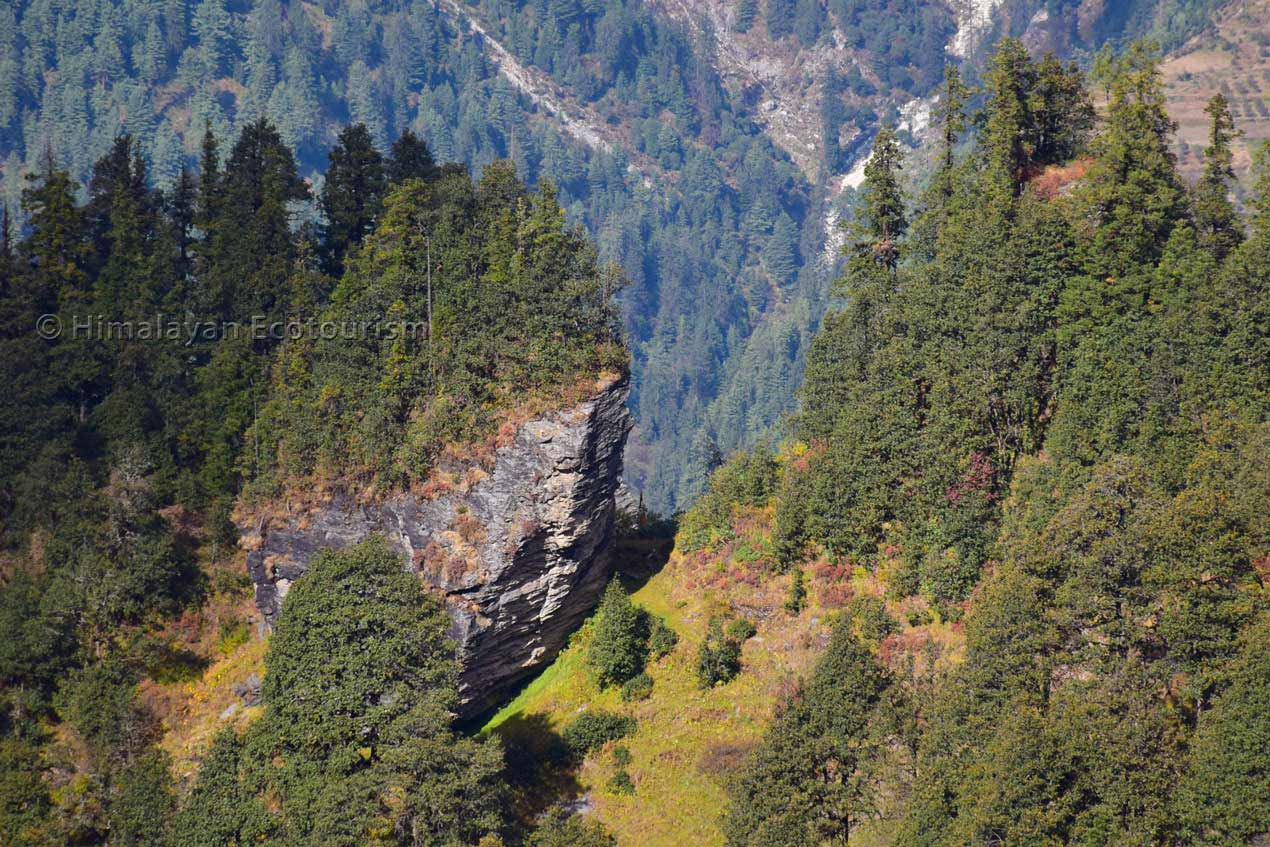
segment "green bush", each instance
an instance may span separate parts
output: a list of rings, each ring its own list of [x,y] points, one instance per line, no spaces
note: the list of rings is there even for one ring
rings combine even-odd
[[[217,652],[226,657],[239,647],[250,640],[250,628],[246,622],[235,618],[221,622],[219,628],[218,635]]]
[[[784,605],[785,610],[792,615],[797,615],[801,612],[805,605],[807,594],[804,572],[801,568],[794,568],[789,594]]]
[[[623,684],[621,690],[621,697],[623,701],[630,702],[645,700],[650,696],[653,688],[653,679],[646,673],[641,673]]]
[[[637,725],[635,718],[601,710],[590,710],[579,716],[563,731],[562,736],[571,753],[578,759],[609,742],[623,738],[634,732]]]
[[[737,618],[730,621],[727,625],[725,631],[726,636],[742,643],[758,634],[756,628],[752,622],[744,618]]]
[[[725,634],[719,619],[711,618],[708,625],[706,637],[703,641],[698,653],[697,674],[699,684],[704,690],[720,683],[725,683],[733,679],[741,671],[741,642]]]
[[[676,632],[672,629],[659,617],[652,617],[650,625],[649,652],[652,659],[656,660],[670,654],[678,643],[679,638]]]
[[[538,823],[528,842],[529,847],[617,847],[617,840],[597,821],[587,819],[559,808],[554,808],[546,813]]]
[[[629,773],[623,768],[618,770],[608,782],[607,787],[610,793],[621,795],[630,795],[635,793],[635,787]]]

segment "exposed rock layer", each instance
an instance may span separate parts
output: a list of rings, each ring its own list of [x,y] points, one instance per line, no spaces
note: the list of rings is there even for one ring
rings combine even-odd
[[[345,495],[286,519],[260,519],[242,527],[250,575],[256,586],[256,604],[266,624],[273,625],[290,584],[304,572],[312,556],[324,548],[342,548],[378,532],[403,555],[403,561],[444,597],[453,620],[452,633],[461,663],[462,715],[471,717],[495,704],[499,696],[556,656],[569,634],[592,609],[606,582],[615,530],[615,496],[621,476],[623,447],[632,424],[626,407],[627,381],[603,382],[592,398],[574,407],[533,419],[520,426],[511,443],[497,450],[491,469],[468,468],[461,476],[467,481],[452,491],[428,497],[406,492],[369,505]]]

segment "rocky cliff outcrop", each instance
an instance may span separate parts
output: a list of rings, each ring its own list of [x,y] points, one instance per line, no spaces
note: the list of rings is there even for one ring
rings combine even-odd
[[[621,476],[623,447],[632,424],[626,406],[628,384],[624,379],[604,381],[586,402],[524,422],[488,462],[454,470],[449,476],[459,482],[430,493],[403,493],[367,504],[345,494],[283,518],[246,517],[242,531],[258,609],[267,625],[273,624],[289,587],[319,550],[354,544],[372,534],[382,534],[407,565],[444,598],[454,623],[451,630],[462,666],[460,685],[463,716],[475,715],[493,705],[499,696],[556,656],[568,636],[594,606],[609,576],[609,558],[615,533],[615,496]]]

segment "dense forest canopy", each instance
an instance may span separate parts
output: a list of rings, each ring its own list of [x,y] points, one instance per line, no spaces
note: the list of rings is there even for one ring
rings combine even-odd
[[[808,221],[813,188],[761,131],[743,100],[723,87],[704,44],[643,4],[628,1],[475,6],[464,12],[430,2],[373,3],[207,2],[24,2],[0,9],[0,155],[3,200],[16,224],[26,222],[20,201],[27,174],[41,174],[46,151],[74,179],[85,181],[120,133],[129,133],[155,184],[171,193],[184,167],[197,161],[206,126],[222,141],[266,117],[296,159],[296,170],[319,193],[341,126],[360,123],[379,150],[409,128],[441,161],[464,161],[477,175],[495,160],[508,159],[530,186],[551,180],[571,220],[587,226],[602,262],[621,265],[631,283],[619,301],[634,356],[634,410],[640,425],[630,473],[656,506],[666,511],[700,487],[684,464],[695,434],[704,427],[729,449],[775,421],[794,404],[790,387],[828,280],[812,263],[818,232]],[[469,21],[489,18],[516,58],[552,74],[572,97],[594,109],[604,143],[584,143],[498,70],[489,40],[470,31]],[[800,303],[762,333],[762,355],[783,360],[769,380],[735,364],[770,311],[786,297]],[[302,201],[302,217],[315,220],[331,210]]]
[[[581,788],[654,809],[709,782],[716,802],[692,808],[728,847],[1036,845],[1254,846],[1270,834],[1270,143],[1253,161],[1253,191],[1232,202],[1239,123],[1222,93],[1207,101],[1208,140],[1198,181],[1180,177],[1155,44],[1121,40],[1148,31],[1175,45],[1208,19],[1209,0],[1007,3],[987,27],[1018,33],[1044,12],[1089,68],[1002,37],[990,54],[943,66],[966,11],[918,0],[728,0],[731,32],[796,56],[844,47],[855,70],[824,79],[817,150],[829,175],[861,162],[862,186],[838,204],[775,144],[753,111],[755,92],[725,85],[715,33],[633,0],[305,3],[276,0],[23,0],[0,7],[0,365],[9,393],[0,408],[0,843],[34,847],[328,847],[613,847],[645,832],[609,833]],[[426,487],[433,469],[491,443],[501,420],[556,407],[630,371],[639,428],[628,466],[649,497],[620,523],[619,572],[561,659],[520,695],[569,688],[564,719],[531,713],[489,729],[455,725],[460,667],[445,608],[380,536],[318,555],[288,589],[272,634],[257,632],[234,519],[335,489],[365,498]],[[912,156],[913,117],[897,108],[922,96],[931,108],[933,156]],[[640,724],[656,719],[675,749],[649,756]],[[674,596],[638,594],[656,578],[686,580]],[[763,602],[735,605],[729,579]],[[693,503],[665,522],[648,511]]]
[[[1270,407],[1270,148],[1261,151],[1257,195],[1244,216],[1229,201],[1232,120],[1220,93],[1208,103],[1212,129],[1203,178],[1190,188],[1176,174],[1154,52],[1138,44],[1102,69],[1096,83],[1107,95],[1105,115],[1097,122],[1082,74],[1051,59],[1032,60],[1019,42],[1005,40],[991,59],[978,138],[965,156],[953,149],[966,116],[945,110],[946,155],[926,191],[909,203],[900,191],[901,150],[885,128],[875,142],[842,286],[846,306],[828,317],[811,350],[793,447],[733,457],[684,521],[681,546],[708,550],[728,543],[736,516],[770,504],[774,514],[768,558],[775,573],[827,560],[872,572],[885,588],[885,603],[866,595],[847,609],[819,666],[782,708],[734,787],[724,829],[733,845],[838,843],[877,823],[895,844],[1249,844],[1270,828],[1270,788],[1264,768],[1270,728],[1247,710],[1265,694],[1251,669],[1266,656]],[[877,638],[901,625],[888,613],[907,597],[919,597],[941,617],[964,621],[965,658],[942,664],[931,654],[907,664]],[[964,102],[958,75],[948,75],[947,103]]]
[[[810,336],[824,312],[834,256],[825,252],[825,222],[837,214],[836,179],[857,165],[878,127],[936,91],[947,49],[967,26],[967,11],[933,0],[739,0],[730,17],[767,59],[823,50],[839,43],[856,58],[815,81],[806,124],[812,159],[796,167],[758,111],[754,82],[725,81],[719,33],[673,20],[668,9],[629,0],[320,2],[277,0],[20,0],[0,8],[0,197],[19,224],[25,174],[40,173],[45,152],[82,183],[119,134],[132,135],[155,183],[168,191],[198,157],[205,126],[225,140],[260,118],[268,118],[297,159],[298,173],[319,188],[340,127],[360,122],[380,150],[407,128],[423,138],[441,161],[464,161],[476,174],[496,159],[510,159],[528,185],[551,179],[570,218],[588,227],[602,261],[619,264],[632,282],[620,302],[633,353],[635,431],[627,473],[652,506],[667,513],[689,504],[702,489],[714,444],[728,452],[751,444],[791,411]],[[1041,15],[1072,24],[1048,28],[1061,52],[1079,54],[1146,33],[1173,48],[1210,20],[1214,0],[1150,0],[1098,5],[1018,0],[998,9],[994,32],[1016,35]],[[972,75],[981,57],[964,55]]]
[[[268,718],[249,739],[222,732],[206,761],[205,775],[177,817],[168,753],[158,747],[159,721],[137,684],[202,668],[162,633],[241,590],[224,567],[236,537],[230,514],[238,497],[271,498],[315,483],[393,490],[426,477],[439,451],[491,435],[504,414],[522,404],[550,405],[629,365],[612,299],[623,281],[564,218],[549,182],[530,192],[507,162],[492,163],[475,183],[462,165],[437,165],[424,142],[407,132],[382,154],[361,124],[341,133],[319,200],[327,212],[324,226],[294,226],[294,204],[310,196],[278,131],[263,118],[245,128],[222,160],[218,138],[209,130],[197,172],[183,171],[170,192],[152,187],[135,139],[123,135],[95,166],[82,203],[72,178],[49,157],[22,196],[29,230],[20,237],[5,217],[0,266],[0,362],[11,384],[0,433],[3,592],[0,596],[0,694],[5,796],[0,831],[11,844],[121,844],[364,843],[368,810],[353,799],[405,791],[410,809],[382,810],[385,826],[416,844],[467,843],[505,826],[497,802],[502,764],[498,746],[458,740],[449,728],[457,682],[443,611],[385,548],[372,544],[320,562],[288,601],[266,661]],[[329,674],[311,699],[322,714],[300,710],[289,684],[317,667]],[[58,761],[78,749],[84,757],[45,783],[40,757]],[[287,797],[280,817],[258,798],[261,793]],[[367,608],[350,608],[347,597],[364,590]],[[289,763],[282,774],[263,766],[279,756]],[[346,668],[330,650],[347,645]]]

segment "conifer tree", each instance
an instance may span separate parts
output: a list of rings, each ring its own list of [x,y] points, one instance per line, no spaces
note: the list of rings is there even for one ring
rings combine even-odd
[[[108,314],[120,315],[125,308],[135,315],[146,314],[156,303],[156,293],[152,290],[149,264],[159,226],[157,202],[147,183],[146,169],[139,147],[129,135],[117,138],[110,152],[95,165],[86,212],[96,252],[97,278],[94,285],[97,304]]]
[[[1017,195],[1027,176],[1027,170],[1035,151],[1028,131],[1030,96],[1035,83],[1035,70],[1025,47],[1020,40],[1008,38],[999,42],[985,76],[988,98],[982,144],[988,161],[989,176],[1013,196]]]
[[[723,826],[730,847],[800,847],[807,844],[850,843],[854,827],[874,814],[879,797],[867,774],[887,744],[887,722],[879,710],[891,681],[868,650],[852,632],[848,617],[834,628],[830,643],[799,690],[781,704],[771,726],[729,790],[729,804]]]
[[[335,278],[342,274],[346,254],[360,243],[373,229],[378,216],[386,184],[386,177],[383,159],[364,124],[353,124],[342,130],[336,145],[329,153],[329,164],[321,195],[321,206],[326,219],[324,244],[326,271]]]
[[[752,26],[757,15],[758,7],[758,0],[737,0],[734,12],[734,22],[733,27],[737,32],[744,33],[749,31]]]
[[[179,844],[189,847],[219,847],[223,845],[245,843],[248,838],[248,821],[254,801],[244,784],[241,772],[243,744],[232,727],[227,727],[216,734],[202,762],[192,789],[174,822],[174,834]]]
[[[429,179],[435,174],[436,166],[430,151],[424,141],[407,127],[393,144],[386,166],[386,176],[389,183],[396,185],[410,179]]]
[[[89,283],[88,269],[91,259],[91,246],[83,213],[75,201],[75,186],[68,172],[56,166],[52,154],[49,150],[44,157],[41,173],[28,177],[29,187],[23,192],[22,205],[31,234],[22,242],[20,253],[22,263],[31,269],[29,294],[35,307],[42,312],[56,312],[61,299],[74,300],[87,294]]]
[[[1036,66],[1036,74],[1031,99],[1031,120],[1029,131],[1032,137],[1034,168],[1065,163],[1084,152],[1096,116],[1081,73],[1075,63],[1064,64],[1051,54],[1047,54]]]
[[[1262,142],[1253,154],[1254,185],[1251,206],[1253,214],[1251,223],[1254,232],[1270,235],[1270,140]]]
[[[950,63],[945,66],[944,84],[940,93],[937,118],[941,133],[941,161],[939,174],[940,190],[945,196],[951,194],[950,176],[954,163],[954,150],[966,128],[965,108],[971,92],[962,79],[960,69],[954,64]]]
[[[615,576],[609,583],[598,607],[596,627],[587,656],[588,665],[599,686],[620,685],[642,672],[648,658],[648,631],[646,618],[632,602],[619,581]]]
[[[0,297],[6,297],[10,296],[14,288],[15,261],[12,223],[9,210],[7,205],[0,204]]]
[[[773,39],[779,39],[793,32],[795,13],[795,0],[765,0],[765,23],[769,36]]]
[[[451,711],[458,704],[457,670],[445,612],[380,538],[317,556],[293,587],[279,616],[266,658],[265,713],[251,728],[243,750],[251,795],[270,800],[270,822],[288,842],[358,847],[371,827],[410,833],[414,844],[472,843],[501,827],[503,811],[498,778],[503,759],[497,742],[461,738],[450,729]],[[208,787],[209,798],[232,805],[232,789]],[[385,809],[384,796],[399,796],[403,800]]]
[[[798,267],[797,246],[797,227],[787,213],[781,212],[776,221],[765,246],[763,261],[776,285],[783,285],[790,282]]]
[[[899,261],[900,249],[899,242],[908,227],[899,175],[903,165],[903,154],[893,128],[888,126],[882,128],[875,139],[872,153],[864,169],[863,203],[860,215],[861,240],[857,242],[856,249],[871,256],[872,260],[893,273]]]
[[[804,571],[799,567],[795,567],[793,573],[789,593],[784,605],[787,612],[793,615],[799,615],[805,606],[807,594]]]
[[[1101,279],[1122,277],[1136,264],[1148,263],[1159,256],[1175,224],[1187,216],[1184,192],[1176,172],[1170,137],[1177,127],[1167,113],[1155,46],[1137,42],[1111,68],[1109,81],[1110,97],[1105,125],[1094,143],[1095,162],[1089,177],[1089,198],[1099,222],[1090,251],[1095,274]]]
[[[1194,220],[1202,243],[1220,260],[1242,240],[1241,226],[1234,208],[1228,196],[1234,177],[1231,142],[1241,134],[1235,128],[1227,99],[1219,92],[1211,98],[1204,109],[1210,120],[1209,144],[1204,153],[1204,170],[1194,191]]]

